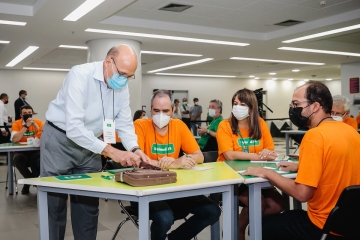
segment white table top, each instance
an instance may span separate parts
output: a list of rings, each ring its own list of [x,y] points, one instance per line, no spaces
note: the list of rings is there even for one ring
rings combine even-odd
[[[308,131],[300,130],[282,130],[281,133],[285,133],[298,134],[304,134]]]

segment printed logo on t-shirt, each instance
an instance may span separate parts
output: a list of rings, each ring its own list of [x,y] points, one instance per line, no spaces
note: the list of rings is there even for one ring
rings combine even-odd
[[[238,138],[238,145],[242,148],[247,148],[253,146],[259,146],[260,144],[259,140],[254,139],[250,138]]]
[[[158,144],[154,143],[153,145],[152,143],[151,152],[153,154],[171,154],[175,152],[174,146],[175,145],[171,143],[169,144]]]
[[[23,136],[28,137],[34,137],[35,136],[35,132],[33,131],[28,131],[30,132],[25,132],[23,135]]]

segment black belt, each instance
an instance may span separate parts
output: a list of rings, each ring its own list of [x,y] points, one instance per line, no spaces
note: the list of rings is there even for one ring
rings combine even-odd
[[[48,121],[49,125],[56,129],[57,130],[65,134],[66,134],[66,131],[63,130],[52,123],[53,122]]]

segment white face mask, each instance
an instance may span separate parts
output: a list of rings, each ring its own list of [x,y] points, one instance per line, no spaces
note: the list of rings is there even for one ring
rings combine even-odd
[[[194,105],[199,105],[199,102],[195,102]]]
[[[153,121],[157,127],[158,126],[161,129],[166,126],[167,126],[170,120],[170,116],[167,115],[161,112],[161,113],[156,114],[152,116]]]
[[[333,119],[334,120],[342,122],[343,120],[344,119],[340,116],[331,115],[333,116],[331,116]]]
[[[146,115],[141,118],[143,119],[148,119],[148,117]]]
[[[235,105],[234,104],[232,111],[233,115],[235,116],[237,120],[242,120],[249,116],[249,108],[247,106]]]
[[[183,104],[187,104],[186,100],[184,103],[183,101]]]
[[[210,109],[209,108],[208,113],[210,117],[215,117],[216,115],[216,110],[214,109]]]

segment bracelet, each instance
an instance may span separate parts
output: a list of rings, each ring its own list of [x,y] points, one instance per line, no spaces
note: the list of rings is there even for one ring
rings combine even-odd
[[[210,134],[210,130],[207,130],[207,134]]]
[[[139,150],[141,149],[138,147],[136,147],[132,149],[131,152],[135,153],[138,149]]]
[[[29,127],[25,124],[22,126],[28,129]]]

